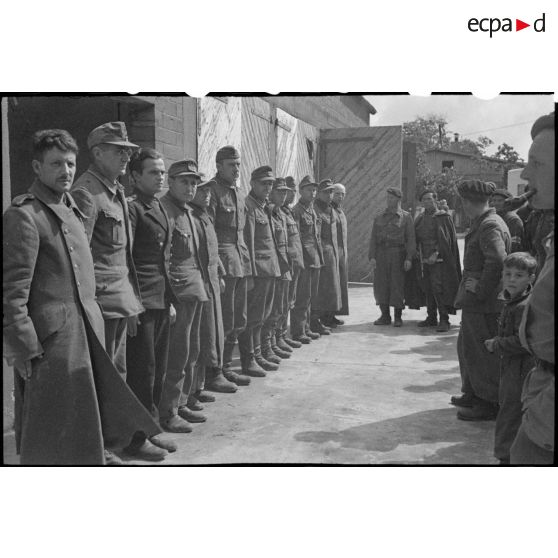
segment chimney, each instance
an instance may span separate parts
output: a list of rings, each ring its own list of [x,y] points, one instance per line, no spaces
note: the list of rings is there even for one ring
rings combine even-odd
[[[459,141],[459,133],[454,133],[454,143],[458,143]]]

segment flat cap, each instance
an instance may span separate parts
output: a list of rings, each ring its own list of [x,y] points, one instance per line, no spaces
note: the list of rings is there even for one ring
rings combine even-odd
[[[171,165],[168,171],[168,176],[172,178],[183,175],[191,175],[201,179],[202,175],[198,171],[198,167],[196,161],[192,159],[184,159],[186,160],[177,161]]]
[[[332,180],[330,179],[325,179],[321,181],[320,182],[318,186],[318,192],[324,191],[327,190],[332,190],[334,189],[334,185]]]
[[[228,145],[221,148],[217,151],[216,158],[216,162],[220,162],[227,159],[240,159],[240,153],[234,146]]]
[[[285,180],[286,182],[287,187],[292,190],[296,190],[296,186],[294,178],[291,176],[287,176]]]
[[[489,182],[484,182],[477,179],[466,180],[459,183],[457,189],[460,197],[473,201],[485,201],[493,194],[496,189],[493,183]]]
[[[496,188],[492,194],[492,196],[500,196],[507,199],[513,197],[510,191],[505,189],[500,189]]]
[[[386,192],[392,195],[395,196],[400,199],[402,198],[402,193],[401,189],[395,188],[396,187],[394,187],[387,188]]]
[[[139,146],[129,141],[125,124],[124,122],[117,121],[103,124],[97,127],[90,132],[87,139],[87,145],[89,149],[97,145],[104,144],[110,144],[133,148],[139,148]]]
[[[265,179],[275,180],[273,169],[267,165],[259,167],[252,171],[251,176],[251,180],[267,180]]]
[[[550,113],[550,114],[539,117],[535,122],[532,127],[531,132],[531,138],[534,139],[542,130],[547,129],[555,129],[555,112]]]
[[[302,190],[302,188],[306,187],[310,186],[308,187],[318,188],[318,183],[314,181],[314,179],[309,175],[305,175],[302,179],[299,185],[299,190]]]
[[[272,190],[289,190],[291,189],[287,186],[285,178],[279,177],[275,179]]]

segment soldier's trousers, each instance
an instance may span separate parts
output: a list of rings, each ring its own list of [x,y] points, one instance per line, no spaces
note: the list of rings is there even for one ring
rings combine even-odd
[[[396,308],[404,308],[404,278],[405,278],[403,266],[406,255],[405,250],[399,247],[383,247],[378,252],[376,258],[376,266],[374,274],[374,294],[377,305],[392,306]]]
[[[158,419],[158,407],[161,396],[163,384],[167,367],[170,332],[169,308],[163,309],[148,309],[141,314],[136,336],[129,338],[127,342],[127,373],[126,382],[139,400],[155,419]]]
[[[286,334],[289,320],[289,312],[291,312],[294,307],[296,299],[298,281],[300,276],[301,270],[297,269],[291,272],[292,278],[289,282],[287,297],[287,301],[286,308],[283,314],[279,319],[276,330]]]
[[[196,300],[185,300],[176,305],[176,321],[171,327],[169,352],[167,370],[163,386],[159,409],[160,418],[164,420],[177,414],[182,392],[189,396],[195,377],[195,367],[199,354],[199,337],[200,323],[203,303]]]
[[[483,342],[497,335],[497,313],[488,313],[488,314],[469,312],[463,308],[461,320],[461,325],[457,341],[457,348],[462,384],[462,392],[468,395],[473,395],[485,401],[498,404],[499,380],[499,357],[494,353],[487,352]]]
[[[423,266],[423,284],[425,292],[428,316],[434,319],[437,319],[437,312],[439,312],[440,320],[449,320],[448,310],[442,302],[442,294],[443,290],[442,279],[442,263],[435,263],[437,264]]]
[[[127,368],[126,358],[127,330],[127,318],[112,318],[110,319],[104,319],[105,329],[105,343],[106,351],[121,376],[126,380]]]
[[[239,333],[244,330],[247,324],[247,277],[238,278],[236,277],[224,277],[225,285],[224,291],[221,295],[221,299],[222,315],[225,339],[230,342],[234,343]]]
[[[253,277],[254,287],[249,292],[247,307],[247,324],[245,329],[238,336],[239,347],[241,358],[245,358],[255,352],[253,351],[261,345],[261,332],[263,325],[269,317],[272,311],[275,282],[275,278],[271,277]]]
[[[273,300],[272,309],[262,328],[262,340],[269,340],[279,326],[283,316],[288,313],[289,296],[289,290],[290,280],[278,278],[275,280]]]
[[[291,313],[291,335],[294,337],[304,335],[310,321],[312,300],[315,300],[318,294],[320,272],[320,268],[316,268],[308,267],[300,272],[297,285],[295,303]]]
[[[341,293],[341,298],[342,304],[341,308],[338,312],[334,312],[334,314],[339,315],[349,315],[348,288],[348,262],[346,259],[344,247],[338,247],[339,261],[339,273]]]

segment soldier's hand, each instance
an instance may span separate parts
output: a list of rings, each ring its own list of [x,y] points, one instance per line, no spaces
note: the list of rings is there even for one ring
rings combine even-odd
[[[130,337],[135,337],[137,334],[137,327],[140,323],[139,317],[138,315],[127,318],[127,335]]]
[[[468,291],[472,293],[476,293],[476,288],[479,281],[474,278],[470,277],[466,279],[465,283],[465,287],[466,291]]]
[[[494,348],[495,340],[493,337],[492,339],[488,339],[484,341],[484,345],[488,352],[492,353],[494,352]]]
[[[23,360],[16,359],[13,364],[14,368],[23,380],[29,380],[32,375],[32,363],[31,359]]]
[[[376,259],[372,258],[371,260],[370,258],[370,266],[372,271],[374,271],[376,267]]]
[[[404,261],[403,268],[405,272],[409,271],[412,267],[412,262],[409,260],[407,259]]]
[[[172,325],[175,323],[177,314],[176,311],[175,307],[171,304],[170,303],[169,311],[170,325]]]
[[[223,278],[220,278],[219,281],[220,292],[223,293],[224,293],[226,287],[225,282]]]

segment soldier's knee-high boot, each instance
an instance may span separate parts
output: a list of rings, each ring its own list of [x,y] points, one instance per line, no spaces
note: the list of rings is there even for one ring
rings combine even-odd
[[[403,325],[402,318],[402,308],[394,308],[394,324],[393,322],[394,327],[400,327]]]
[[[374,323],[374,325],[390,325],[391,323],[391,318],[389,305],[381,304],[380,303],[381,315]]]
[[[261,340],[261,328],[257,328],[254,332],[254,336],[253,340],[254,344],[254,355],[256,363],[264,370],[269,371],[273,371],[278,370],[278,364],[269,361],[264,357],[262,353]]]

